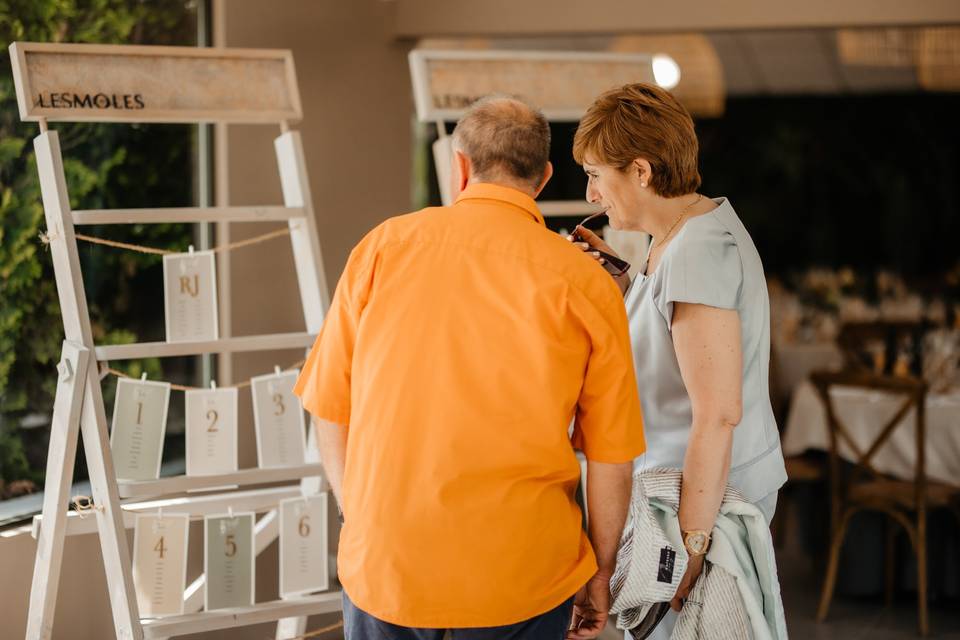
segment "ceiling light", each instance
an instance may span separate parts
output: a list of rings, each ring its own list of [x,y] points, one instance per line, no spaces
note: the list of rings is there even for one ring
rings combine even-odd
[[[658,54],[654,56],[652,63],[654,77],[657,84],[665,89],[673,89],[679,82],[681,74],[679,65],[673,58],[665,54]]]

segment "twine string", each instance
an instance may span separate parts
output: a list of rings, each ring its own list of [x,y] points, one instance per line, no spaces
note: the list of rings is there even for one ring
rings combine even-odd
[[[89,243],[107,246],[146,254],[163,256],[184,253],[180,251],[170,250],[123,242],[76,233],[75,238]],[[291,234],[290,226],[259,235],[254,237],[218,246],[210,250],[215,254],[229,251],[249,246]],[[47,232],[40,232],[39,237],[42,244],[49,245],[56,237],[53,233]]]

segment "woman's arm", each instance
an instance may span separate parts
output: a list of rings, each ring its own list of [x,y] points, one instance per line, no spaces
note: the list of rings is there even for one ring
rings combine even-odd
[[[742,356],[740,320],[737,311],[686,303],[675,303],[672,322],[672,336],[680,371],[692,405],[692,425],[683,468],[679,520],[682,531],[701,530],[711,532],[721,504],[729,472],[734,427],[742,420]],[[693,557],[671,605],[677,611],[703,568],[703,556]]]

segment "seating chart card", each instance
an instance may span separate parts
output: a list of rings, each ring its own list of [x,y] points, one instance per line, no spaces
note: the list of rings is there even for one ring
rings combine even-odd
[[[119,378],[117,388],[112,419],[111,448],[117,478],[123,480],[150,480],[159,478],[169,401],[170,383]]]
[[[303,411],[299,398],[292,392],[299,373],[298,369],[251,378],[251,383],[259,467],[263,468],[293,466],[305,464],[305,433],[306,425]]]
[[[186,445],[186,467],[187,475],[207,475],[233,472],[238,469],[237,440],[238,392],[235,387],[234,388],[191,390],[185,392]]]
[[[184,591],[186,583],[187,552],[189,528],[189,516],[185,514],[137,514],[135,523],[133,563],[133,577],[140,614],[144,617],[156,617],[166,615],[181,615],[184,611]]]
[[[213,251],[204,251],[163,256],[166,338],[167,342],[214,340],[218,338],[218,321],[215,264]]]
[[[254,539],[254,513],[238,513],[223,515],[207,516],[204,521],[204,569],[206,576],[205,609],[210,610],[233,607],[248,606],[254,604],[255,570]]]
[[[280,502],[279,538],[280,564],[280,597],[285,598],[329,589],[327,545],[327,493],[316,495],[288,499]]]

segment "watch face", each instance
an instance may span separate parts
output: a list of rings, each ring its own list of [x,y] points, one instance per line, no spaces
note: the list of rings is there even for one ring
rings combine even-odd
[[[699,532],[689,534],[686,540],[687,545],[690,551],[695,554],[701,554],[705,551],[707,540],[706,534]]]

